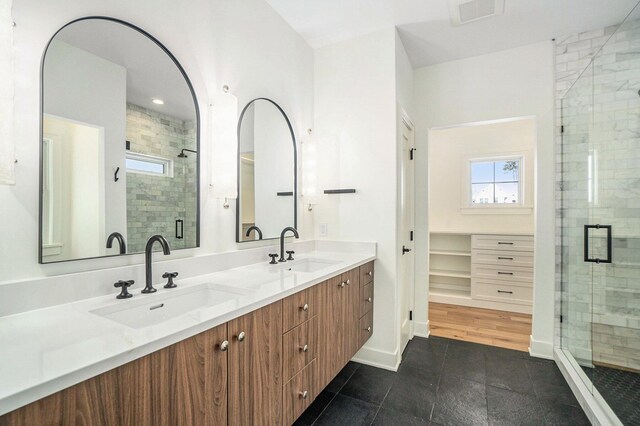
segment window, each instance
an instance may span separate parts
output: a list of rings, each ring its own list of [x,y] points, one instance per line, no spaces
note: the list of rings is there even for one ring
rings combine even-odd
[[[127,152],[126,157],[126,166],[127,172],[145,174],[158,176],[173,177],[173,161],[171,160],[159,157],[136,153]]]
[[[471,188],[471,198],[470,202],[472,206],[487,204],[521,204],[521,175],[522,157],[516,157],[514,158],[472,160],[470,164]]]

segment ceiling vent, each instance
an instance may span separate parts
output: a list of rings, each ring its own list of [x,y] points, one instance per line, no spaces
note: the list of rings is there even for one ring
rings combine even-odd
[[[504,0],[449,0],[451,20],[453,25],[461,25],[481,19],[505,13],[504,12]]]

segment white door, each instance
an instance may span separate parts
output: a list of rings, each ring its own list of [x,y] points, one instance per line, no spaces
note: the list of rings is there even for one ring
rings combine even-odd
[[[398,124],[400,141],[402,148],[401,181],[401,211],[400,236],[399,240],[401,245],[400,266],[400,294],[401,322],[400,347],[401,353],[413,336],[413,322],[409,312],[414,310],[414,202],[414,127],[406,115],[401,113]]]

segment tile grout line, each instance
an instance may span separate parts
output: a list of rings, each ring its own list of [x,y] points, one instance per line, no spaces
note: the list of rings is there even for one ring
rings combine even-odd
[[[325,406],[323,409],[314,420],[311,425],[311,426],[315,425],[317,421],[326,410],[340,392],[360,367],[360,364],[349,376],[345,381],[343,384],[337,391],[331,399]]]

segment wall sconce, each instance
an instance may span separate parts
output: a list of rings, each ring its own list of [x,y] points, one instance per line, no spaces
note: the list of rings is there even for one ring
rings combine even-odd
[[[313,207],[317,189],[317,157],[316,148],[312,138],[312,129],[308,129],[307,133],[309,135],[302,143],[302,190],[303,204],[307,206],[307,211],[313,211]]]
[[[237,199],[237,135],[238,101],[236,97],[229,92],[229,87],[224,85],[220,94],[211,102],[210,108],[211,138],[212,143],[211,166],[210,192],[216,198],[224,200],[223,207],[228,210],[229,206],[228,199]]]
[[[15,165],[17,161],[15,158],[15,146],[13,134],[13,123],[14,119],[13,112],[14,93],[13,66],[13,34],[15,23],[12,19],[11,12],[11,1],[7,2],[0,2],[0,55],[3,59],[0,63],[0,75],[9,76],[6,80],[0,87],[0,185],[11,185],[15,184]]]

